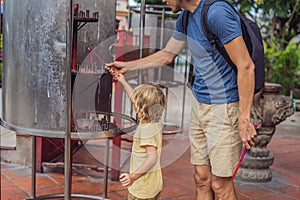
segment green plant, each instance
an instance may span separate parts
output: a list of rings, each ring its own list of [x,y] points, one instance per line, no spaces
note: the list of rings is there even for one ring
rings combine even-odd
[[[233,5],[237,7],[241,13],[251,17],[254,20],[260,24],[261,30],[264,37],[264,41],[268,47],[275,45],[282,50],[283,50],[290,44],[291,40],[299,34],[300,30],[300,17],[299,19],[300,11],[300,0],[287,0],[283,1],[273,0],[230,0],[233,4]]]
[[[300,73],[299,72],[299,59],[297,53],[297,46],[296,44],[292,44],[286,47],[286,49],[282,51],[276,51],[276,53],[274,53],[274,49],[270,48],[269,50],[268,48],[267,54],[272,55],[272,61],[268,63],[268,68],[269,70],[267,74],[268,78],[268,81],[281,84],[282,88],[282,93],[285,95],[289,95],[291,90],[292,90],[296,87],[295,86],[300,84],[299,77]]]

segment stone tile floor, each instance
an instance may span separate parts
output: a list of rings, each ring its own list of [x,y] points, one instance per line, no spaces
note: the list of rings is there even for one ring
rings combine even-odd
[[[249,183],[235,182],[238,200],[300,200],[300,145],[299,112],[292,118],[287,120],[283,125],[279,125],[268,147],[275,158],[273,165],[270,167],[274,176],[271,181],[266,183]],[[193,166],[189,164],[188,138],[186,132],[180,136],[164,136],[165,151],[162,156],[163,164],[163,172],[164,186],[161,197],[162,200],[190,200],[194,199],[195,193],[193,179]],[[1,162],[1,200],[17,200],[31,198],[31,167],[23,166]],[[101,172],[97,173],[87,173],[74,168],[72,179],[72,192],[76,193],[93,195],[101,197],[103,193],[103,176]],[[36,184],[37,192],[37,196],[64,192],[64,177],[63,170],[52,170],[47,170],[43,173],[37,173]],[[108,181],[108,198],[114,200],[125,200],[127,195],[127,190],[121,186],[119,182]],[[85,198],[75,198],[79,200]],[[5,153],[4,149],[1,153]]]

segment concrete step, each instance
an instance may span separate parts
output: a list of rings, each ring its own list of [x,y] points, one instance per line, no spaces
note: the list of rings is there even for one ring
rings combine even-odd
[[[15,149],[16,145],[16,136],[15,132],[9,130],[4,128],[1,125],[0,128],[0,149],[3,150],[9,149],[7,150]]]

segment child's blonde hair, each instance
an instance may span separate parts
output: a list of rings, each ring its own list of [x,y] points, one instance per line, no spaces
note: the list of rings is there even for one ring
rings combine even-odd
[[[134,90],[132,94],[132,98],[134,101],[134,106],[136,110],[138,118],[140,122],[157,122],[161,120],[161,117],[163,112],[166,105],[166,100],[165,96],[163,92],[159,87],[159,86],[152,84],[142,84],[137,87]]]

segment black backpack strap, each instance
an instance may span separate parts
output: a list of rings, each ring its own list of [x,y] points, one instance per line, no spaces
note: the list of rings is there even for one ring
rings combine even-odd
[[[219,1],[223,1],[227,3],[232,6],[233,5],[229,4],[226,0],[205,0],[204,5],[202,10],[201,21],[201,25],[204,33],[207,37],[208,40],[213,47],[213,60],[214,58],[214,52],[215,48],[217,49],[224,58],[228,64],[232,67],[235,72],[237,72],[237,69],[235,65],[232,61],[227,53],[225,48],[224,47],[220,42],[220,40],[218,36],[213,33],[212,32],[209,27],[207,23],[207,13],[210,6],[215,2]],[[235,10],[234,7],[233,9]]]
[[[194,74],[194,61],[192,56],[189,64],[189,65],[188,84],[187,82],[187,86],[190,88],[191,88],[194,82],[195,75]],[[190,12],[186,10],[182,11],[184,12],[183,14],[182,21],[182,25],[184,32],[185,35],[187,35],[187,31],[188,21],[189,14]]]
[[[212,33],[207,23],[207,14],[209,7],[215,2],[219,0],[205,0],[202,10],[201,20],[201,24],[203,31],[207,37],[208,40],[212,46],[216,45],[216,44],[219,39],[216,35]]]
[[[184,11],[182,19],[182,24],[185,36],[186,34],[187,36],[187,29],[188,23],[189,11],[185,10],[184,9],[183,13]]]

